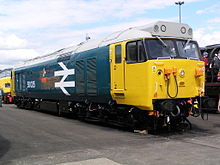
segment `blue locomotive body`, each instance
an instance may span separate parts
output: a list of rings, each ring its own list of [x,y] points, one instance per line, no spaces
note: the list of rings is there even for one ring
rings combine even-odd
[[[16,83],[15,88],[17,96],[20,97],[35,98],[58,101],[56,100],[79,101],[86,101],[92,102],[105,103],[111,100],[110,91],[110,76],[109,51],[109,46],[98,48],[79,53],[73,54],[66,56],[60,57],[52,60],[37,64],[21,68],[15,70],[15,79]]]

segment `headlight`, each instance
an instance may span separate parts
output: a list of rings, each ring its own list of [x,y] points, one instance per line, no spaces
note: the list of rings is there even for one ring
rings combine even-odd
[[[185,73],[185,71],[184,70],[180,70],[180,77],[184,77]]]

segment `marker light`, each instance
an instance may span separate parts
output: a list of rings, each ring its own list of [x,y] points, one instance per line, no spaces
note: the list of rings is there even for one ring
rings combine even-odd
[[[159,31],[159,27],[160,26],[156,25],[154,27],[154,32],[158,32]]]
[[[181,33],[184,34],[186,33],[186,28],[184,27],[181,28]]]
[[[189,28],[188,33],[190,35],[192,35],[192,30],[193,29]]]
[[[161,26],[161,31],[164,32],[166,31],[166,26],[164,25]]]

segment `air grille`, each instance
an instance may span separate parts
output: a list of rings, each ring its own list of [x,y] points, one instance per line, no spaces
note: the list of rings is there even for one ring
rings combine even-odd
[[[76,94],[81,95],[81,96],[85,95],[85,82],[84,78],[85,80],[85,74],[84,69],[85,67],[84,62],[82,59],[81,61],[77,61],[76,64]]]
[[[96,71],[96,58],[91,58],[93,59],[88,59],[87,62],[87,94],[90,96],[96,96],[97,94],[97,86]]]

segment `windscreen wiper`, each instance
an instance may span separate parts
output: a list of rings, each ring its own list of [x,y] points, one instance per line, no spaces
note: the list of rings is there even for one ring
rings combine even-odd
[[[191,40],[192,39],[188,39],[186,43],[183,48],[185,51],[186,46],[188,45]]]
[[[162,43],[164,47],[167,47],[167,44],[158,36],[155,37]]]

